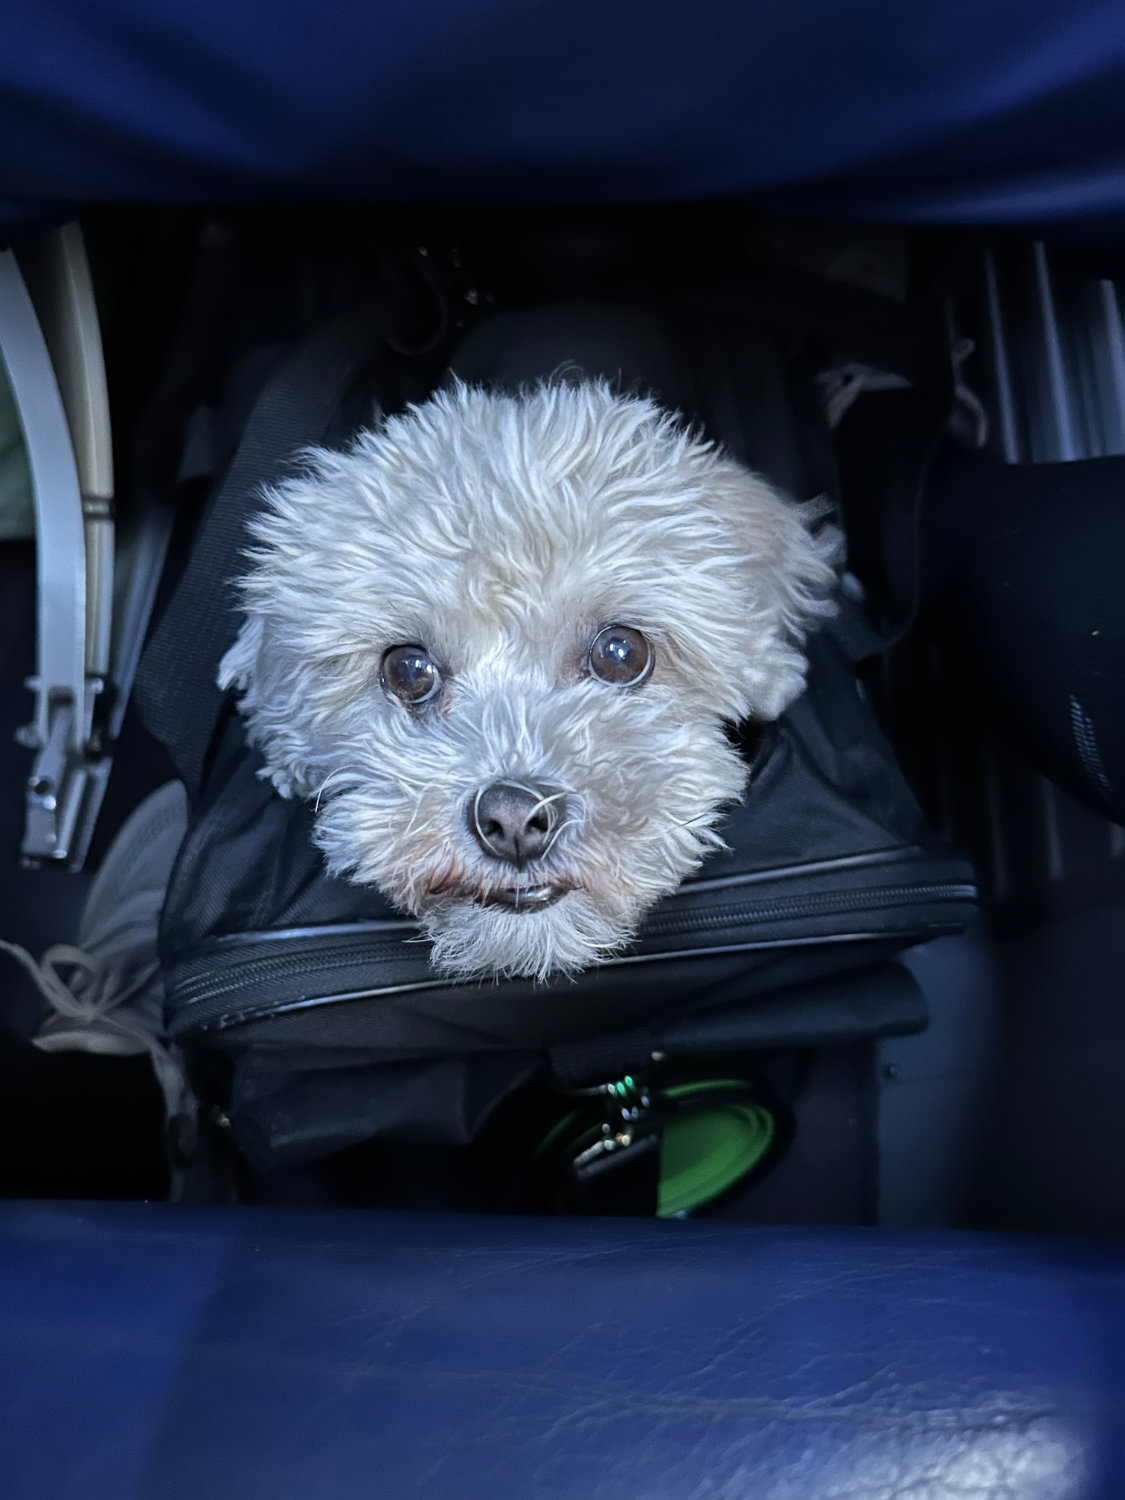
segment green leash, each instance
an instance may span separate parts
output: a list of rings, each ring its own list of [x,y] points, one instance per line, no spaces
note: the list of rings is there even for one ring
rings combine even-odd
[[[761,1166],[777,1136],[777,1122],[773,1113],[761,1104],[722,1098],[725,1091],[745,1093],[744,1082],[717,1079],[696,1085],[684,1084],[667,1088],[666,1097],[676,1101],[707,1102],[708,1107],[670,1118],[662,1133],[657,1217],[674,1217],[695,1212],[726,1193]]]
[[[601,1159],[610,1167],[610,1158],[659,1136],[659,1159],[656,1215],[661,1218],[686,1217],[708,1206],[756,1173],[773,1166],[791,1137],[791,1122],[775,1104],[767,1103],[760,1088],[746,1079],[718,1076],[690,1076],[683,1064],[662,1084],[659,1070],[645,1083],[629,1077],[582,1092],[582,1101],[545,1135],[536,1152],[537,1161],[548,1170],[567,1172]]]

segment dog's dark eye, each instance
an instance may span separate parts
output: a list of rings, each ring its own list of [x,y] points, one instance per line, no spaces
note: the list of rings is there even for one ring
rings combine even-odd
[[[405,644],[389,648],[382,658],[381,679],[387,691],[408,705],[417,706],[432,700],[440,690],[442,682],[441,674],[424,647],[412,644]]]
[[[612,625],[601,630],[595,638],[590,648],[589,661],[592,673],[601,680],[614,685],[631,686],[644,681],[652,670],[655,655],[651,644],[641,632],[629,626]]]

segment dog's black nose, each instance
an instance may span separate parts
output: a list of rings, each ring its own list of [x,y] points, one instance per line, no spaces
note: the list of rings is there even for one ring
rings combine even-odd
[[[563,797],[536,786],[520,783],[496,782],[477,792],[469,801],[468,821],[471,832],[487,855],[522,868],[545,853],[552,843],[556,831],[563,819]]]

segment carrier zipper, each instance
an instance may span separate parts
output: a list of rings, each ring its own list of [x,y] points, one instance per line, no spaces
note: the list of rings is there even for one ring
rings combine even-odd
[[[231,944],[225,943],[224,960],[204,976],[192,976],[172,985],[175,1015],[172,1028],[174,1034],[229,1026],[268,1014],[369,994],[373,997],[432,989],[443,982],[436,976],[382,985],[344,995],[312,995],[272,1005],[262,1000],[261,991],[273,981],[297,975],[312,980],[336,971],[379,962],[391,954],[401,954],[405,939],[391,934],[381,937],[366,936],[365,941],[282,955],[232,961]],[[888,910],[923,903],[964,902],[976,900],[977,888],[969,882],[932,883],[864,888],[851,891],[787,897],[713,909],[664,914],[647,921],[638,939],[642,951],[626,956],[628,963],[655,962],[685,956],[682,949],[673,953],[643,952],[644,939],[781,921]],[[879,933],[841,931],[818,934],[816,940],[826,943],[857,937],[879,938]],[[242,944],[269,939],[266,934],[240,934]],[[723,945],[726,951],[756,946],[750,941]],[[769,946],[785,947],[785,937],[769,939]],[[707,956],[707,947],[698,948],[698,957]]]
[[[917,902],[975,900],[978,888],[971,883],[948,883],[887,886],[775,899],[754,905],[728,906],[693,912],[669,913],[651,919],[645,926],[642,936],[672,935],[679,932],[776,920],[793,920],[805,917],[828,916],[862,910],[885,910]]]

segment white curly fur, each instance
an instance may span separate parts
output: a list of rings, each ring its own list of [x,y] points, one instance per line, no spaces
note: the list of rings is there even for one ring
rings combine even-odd
[[[720,840],[714,830],[722,808],[744,790],[745,767],[723,732],[724,721],[775,719],[803,689],[806,631],[830,614],[838,535],[808,530],[816,506],[797,506],[648,400],[620,397],[606,383],[550,384],[508,397],[458,385],[359,437],[346,452],[312,450],[299,474],[274,489],[255,525],[249,572],[241,583],[246,622],[221,666],[220,685],[239,689],[249,731],[281,796],[317,799],[316,838],[333,873],[374,885],[424,924],[437,968],[458,977],[573,973],[625,944],[647,909],[676,886]],[[470,796],[499,778],[564,789],[569,823],[542,862],[521,874],[486,857],[469,834],[465,813]],[[656,668],[639,688],[615,689],[583,671],[585,653],[599,627],[631,624],[655,644]],[[380,686],[382,654],[398,643],[423,643],[441,665],[445,686],[436,706],[411,712]],[[545,883],[568,891],[544,911],[516,912],[474,900],[492,890]]]

